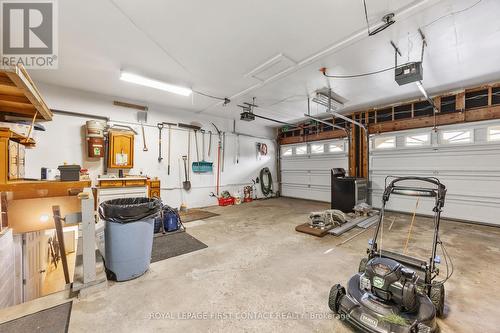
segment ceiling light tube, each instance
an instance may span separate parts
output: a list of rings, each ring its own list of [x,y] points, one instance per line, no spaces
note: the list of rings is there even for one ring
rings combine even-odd
[[[145,77],[131,73],[122,71],[120,77],[121,80],[132,83],[152,88],[161,90],[180,95],[185,96],[189,96],[192,94],[192,90],[189,88],[174,85],[153,79]]]

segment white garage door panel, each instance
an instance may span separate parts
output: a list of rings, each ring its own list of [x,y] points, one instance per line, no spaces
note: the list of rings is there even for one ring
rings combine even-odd
[[[322,187],[326,186],[326,187],[330,188],[331,177],[331,173],[329,169],[328,171],[319,171],[315,173],[311,173],[310,178],[310,184]]]
[[[385,152],[373,160],[372,170],[400,170],[404,171],[411,170],[420,170],[424,171],[429,170],[458,171],[500,171],[500,166],[498,164],[500,152],[493,149],[490,144],[486,147],[483,146],[475,148],[478,150],[473,150],[468,147],[465,149],[459,149],[456,147],[451,147],[434,150],[431,147],[425,150],[419,149],[414,151],[402,150],[397,150],[398,155],[394,157],[394,151],[390,153]]]
[[[437,177],[447,188],[446,200],[442,215],[446,217],[490,224],[500,225],[500,142],[488,142],[486,136],[488,126],[497,125],[499,121],[441,127],[437,133],[433,133],[432,138],[433,145],[425,148],[409,148],[401,147],[405,136],[411,133],[431,132],[430,128],[426,130],[390,133],[397,136],[398,148],[387,150],[372,150],[371,160],[372,201],[375,207],[380,207],[384,185],[386,175]],[[472,129],[474,133],[474,143],[458,145],[438,145],[439,132],[450,129]],[[387,208],[395,210],[411,212],[415,210],[416,197],[392,196]],[[423,214],[432,214],[432,200],[421,198],[417,212]]]
[[[283,171],[281,177],[283,183],[290,184],[306,184],[308,183],[310,178],[308,173],[306,173],[302,171]]]
[[[283,196],[297,198],[329,202],[330,200],[330,170],[333,168],[342,168],[347,169],[347,158],[346,153],[341,152],[339,153],[328,153],[285,156],[281,157],[281,188]],[[308,144],[324,144],[326,149],[329,142],[325,141],[313,142]],[[336,140],[337,143],[344,141]],[[294,147],[292,146],[282,146],[285,147]]]

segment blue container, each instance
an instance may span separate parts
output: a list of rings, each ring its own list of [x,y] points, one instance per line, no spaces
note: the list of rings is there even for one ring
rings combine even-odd
[[[169,232],[176,231],[179,229],[179,218],[176,212],[172,210],[165,210],[164,213],[164,227],[165,231]]]

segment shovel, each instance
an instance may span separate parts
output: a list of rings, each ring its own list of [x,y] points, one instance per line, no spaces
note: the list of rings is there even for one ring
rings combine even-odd
[[[143,141],[143,151],[148,151],[147,144],[146,146],[145,132],[143,123],[141,122],[142,137]]]
[[[187,160],[187,156],[183,155],[185,156],[182,156],[183,161],[184,165],[185,173],[185,182],[184,180],[182,184],[184,190],[189,191],[191,188],[191,183],[188,177],[189,177],[188,174]]]
[[[202,161],[199,160],[198,149],[197,132],[195,131],[196,148],[197,156],[197,162],[193,162],[192,164],[192,168],[193,172],[197,173],[201,173],[212,172],[213,164],[213,163],[205,161],[204,156],[205,158],[205,131],[202,130]]]
[[[162,153],[162,130],[164,126],[163,123],[159,123],[158,122],[157,127],[159,131],[159,139],[158,143],[159,145],[159,149],[158,162],[161,162],[163,160]]]

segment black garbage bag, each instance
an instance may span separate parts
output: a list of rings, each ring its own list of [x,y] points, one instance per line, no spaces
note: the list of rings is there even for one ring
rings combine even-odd
[[[156,198],[149,198],[139,197],[137,198],[126,198],[109,200],[104,202],[99,205],[99,216],[104,220],[117,223],[127,223],[157,217],[161,212],[162,205],[160,199]]]

